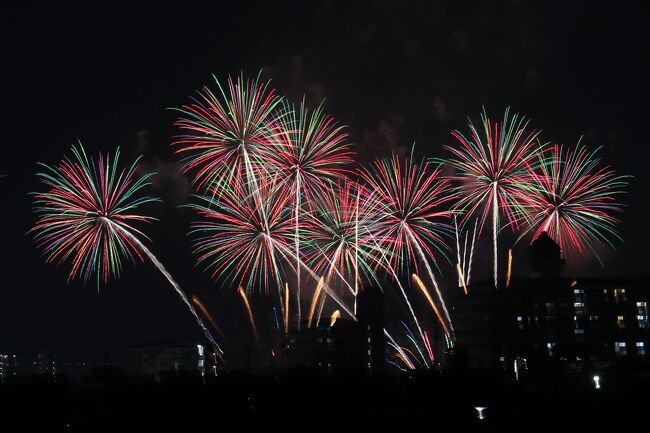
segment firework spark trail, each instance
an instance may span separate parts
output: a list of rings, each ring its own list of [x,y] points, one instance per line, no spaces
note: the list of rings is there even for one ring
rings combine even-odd
[[[272,309],[273,309],[274,317],[276,325],[276,330],[279,331],[280,329],[280,327],[278,318],[277,314],[277,310],[275,306],[273,306]]]
[[[314,245],[322,257],[329,265],[325,279],[325,282],[329,282],[332,276],[332,272],[336,274],[340,280],[354,296],[354,305],[356,305],[356,289],[353,289],[351,285],[341,273],[336,266],[336,263],[339,263],[340,257],[343,253],[344,241],[341,241],[336,249],[332,258],[329,257],[318,244]],[[320,321],[326,298],[322,297],[318,306],[317,321],[317,326]],[[356,317],[356,309],[353,305],[353,312]]]
[[[422,360],[422,364],[428,369],[429,365],[423,353],[412,332],[406,323],[402,322],[402,324],[406,330],[407,334],[407,337],[412,343],[419,355]],[[426,336],[423,339],[423,343],[426,347]],[[433,361],[432,357],[430,361]],[[431,354],[428,355],[432,356]]]
[[[458,277],[461,281],[461,285],[464,291],[464,294],[467,295],[468,293],[467,285],[466,285],[464,277],[463,272],[459,264],[457,264],[456,267]]]
[[[315,311],[316,306],[322,289],[324,284],[324,278],[325,277],[321,276],[317,284],[312,300],[310,307],[308,319],[308,328],[312,327],[313,318]]]
[[[460,272],[458,278],[458,287],[463,287],[467,292],[466,285],[469,278],[469,274],[471,265],[471,256],[473,253],[473,251],[470,252],[470,263],[468,266],[467,259],[467,247],[469,234],[469,230],[465,230],[465,235],[462,252],[462,258],[461,256],[460,241],[460,237],[462,237],[462,230],[459,232],[456,218],[454,218],[454,225],[456,237],[457,263],[460,269]],[[473,242],[472,245],[473,248]]]
[[[358,221],[359,213],[359,201],[360,195],[358,192],[356,195],[355,218],[355,237],[354,260],[355,282],[354,295],[355,293],[354,302],[354,312],[356,315],[357,309],[357,299],[359,286],[358,261],[359,240],[358,235],[359,219]]]
[[[284,303],[284,326],[285,334],[288,334],[289,324],[289,289],[288,282],[285,282]]]
[[[298,330],[300,330],[301,324],[301,273],[300,269],[301,269],[299,262],[300,258],[299,253],[299,227],[298,220],[300,205],[300,173],[296,177],[296,193],[295,198],[296,202],[295,209],[295,240],[295,248],[296,270],[297,289],[296,298],[297,302],[298,324]]]
[[[245,292],[239,285],[238,292],[242,300],[247,311],[248,316],[249,320],[254,336],[258,350],[260,346],[257,329],[251,307]]]
[[[213,327],[217,332],[224,342],[226,339],[224,334],[212,316],[207,309],[196,295],[192,295],[192,301],[207,318]]]
[[[324,258],[330,265],[327,276],[328,276],[328,281],[333,271],[348,288],[353,295],[355,293],[353,288],[350,284],[339,271],[335,266],[335,262],[329,258],[323,250],[318,246],[317,247]],[[339,253],[337,252],[334,257],[335,260]]]
[[[171,275],[157,258],[139,239],[119,225],[115,223],[111,220],[103,216],[98,219],[109,226],[113,230],[118,231],[124,235],[144,253],[165,277],[188,308],[206,337],[219,352],[219,353],[223,354],[223,352],[219,345],[214,339],[196,311],[178,284]]]
[[[416,274],[412,274],[413,281],[420,289],[425,296],[432,308],[434,312],[446,335],[451,339],[451,336],[448,328],[433,300],[429,292],[426,287],[421,280]]]
[[[330,323],[330,327],[333,327],[336,322],[340,317],[341,313],[340,314],[340,310],[336,309],[338,310],[335,310],[331,317]]]
[[[496,180],[493,184],[493,189],[492,210],[493,222],[492,226],[493,242],[493,265],[494,287],[498,289],[498,248],[497,244],[498,222],[498,213],[497,190],[497,184]]]
[[[512,260],[513,256],[512,253],[512,249],[509,249],[508,252],[508,264],[506,282],[506,287],[509,287],[511,277],[512,265]]]
[[[357,321],[356,315],[352,312],[348,306],[343,302],[329,286],[326,282],[323,286],[323,290],[355,321]],[[279,251],[284,257],[286,261],[289,257],[293,261],[293,256],[292,252],[288,250],[286,246],[279,244],[275,244]],[[320,277],[308,266],[304,262],[301,258],[299,262],[302,267],[306,270],[313,279],[317,281]],[[274,244],[277,242],[273,239],[270,239],[270,243]]]
[[[424,335],[419,322],[416,316],[411,304],[405,291],[395,271],[391,265],[389,260],[385,256],[384,252],[380,248],[373,236],[369,231],[368,234],[373,241],[387,268],[392,275],[394,279],[397,283],[403,297],[415,324],[423,341],[424,341]]]
[[[468,263],[467,280],[466,282],[469,286],[471,277],[472,262],[474,251],[474,246],[476,238],[476,232],[478,223],[478,219],[476,219],[473,233],[471,246],[470,250],[469,265]]]
[[[421,258],[424,263],[430,278],[433,283],[436,293],[443,311],[453,334],[454,328],[443,297],[441,292],[438,286],[437,281],[429,264],[419,244],[415,239],[415,238],[409,227],[407,226],[407,231],[411,237],[415,248],[418,252]]]
[[[457,261],[459,265],[461,261],[460,252],[459,238],[458,227],[456,218],[454,215],[455,240],[456,240]],[[458,281],[458,287],[461,287],[461,281],[459,276]]]
[[[466,274],[466,261],[467,249],[468,231],[466,231],[465,236],[463,247],[462,266],[462,271],[464,278]]]
[[[435,363],[435,356],[432,349],[427,332],[425,331],[425,346],[429,355],[429,356],[433,363],[434,361]]]
[[[467,264],[466,259],[467,261],[467,237],[468,233],[466,232],[465,232],[465,239],[463,242],[463,259],[461,264],[461,268],[463,271],[463,277],[465,274],[465,265]]]
[[[384,328],[384,335],[390,340],[389,344],[393,346],[398,353],[399,353],[401,358],[407,365],[410,369],[415,369],[415,367],[403,350],[395,341],[388,331]]]
[[[329,282],[333,273],[336,273],[342,283],[347,286],[351,293],[355,294],[355,306],[356,304],[356,295],[355,291],[349,283],[345,278],[339,271],[336,266],[337,261],[339,260],[339,257],[342,253],[342,251],[344,244],[343,240],[341,242],[335,251],[334,256],[330,259],[328,256],[318,244],[316,247],[324,259],[329,265],[326,276],[325,281]],[[322,297],[318,307],[317,320],[317,325],[319,324],[321,317],[325,301],[325,297]],[[356,317],[356,309],[357,308],[353,307],[353,312]]]
[[[316,326],[319,326],[320,321],[325,303],[326,299],[326,296],[322,296],[319,303],[318,308],[317,318],[316,322]]]

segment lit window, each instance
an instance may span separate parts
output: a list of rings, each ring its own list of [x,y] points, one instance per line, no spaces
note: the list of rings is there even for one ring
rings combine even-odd
[[[646,302],[637,302],[636,304],[637,306],[638,314],[642,315],[646,315],[647,313],[647,309]]]
[[[548,354],[550,357],[554,356],[554,351],[555,343],[551,342],[548,342],[547,345]]]
[[[621,329],[625,328],[625,325],[624,316],[620,315],[618,316],[617,317],[617,325],[619,329]]]
[[[584,329],[575,329],[574,332],[575,334],[580,335],[584,334]]]
[[[517,316],[517,326],[519,330],[523,330],[524,328],[524,317],[522,316]]]
[[[646,352],[645,351],[645,346],[644,342],[636,342],[636,344],[637,354],[640,356],[645,356]]]
[[[574,305],[575,313],[579,315],[584,315],[585,313],[584,307],[584,303],[582,302],[574,302]]]
[[[583,294],[584,290],[583,292],[583,289],[574,289],[574,294]]]
[[[637,315],[638,325],[640,329],[644,329],[648,328],[648,316],[646,315]]]
[[[614,345],[615,352],[617,356],[625,356],[627,355],[627,351],[626,344],[625,342],[615,342]]]

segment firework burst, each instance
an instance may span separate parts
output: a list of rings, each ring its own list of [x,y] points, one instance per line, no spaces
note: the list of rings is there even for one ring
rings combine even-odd
[[[88,158],[82,145],[72,147],[72,158],[65,157],[57,166],[40,165],[46,169],[36,175],[49,189],[46,193],[34,193],[34,211],[39,217],[32,230],[38,247],[43,251],[48,262],[60,263],[70,260],[72,265],[68,279],[73,280],[79,277],[86,281],[95,273],[98,285],[101,279],[105,284],[111,276],[119,276],[124,260],[143,260],[142,252],[131,239],[147,237],[131,224],[145,222],[154,219],[137,213],[139,206],[157,200],[137,195],[148,184],[151,175],[137,176],[137,161],[127,169],[118,170],[120,152],[118,148],[113,158],[100,154],[97,162]]]
[[[389,259],[392,267],[397,270],[406,270],[411,264],[418,273],[420,263],[445,255],[449,249],[446,243],[453,231],[449,221],[451,213],[446,207],[456,197],[448,192],[451,188],[450,181],[442,178],[439,165],[424,161],[418,163],[413,161],[413,157],[403,158],[394,155],[389,158],[382,158],[374,161],[371,169],[362,169],[361,176],[367,185],[367,189],[372,196],[373,206],[377,213],[369,229]]]
[[[280,178],[279,186],[284,189],[289,189],[295,197],[303,196],[308,203],[325,195],[336,181],[350,172],[348,166],[352,161],[352,154],[346,141],[347,136],[342,125],[337,125],[332,117],[325,114],[321,105],[311,112],[307,109],[303,100],[300,106],[296,107],[287,101],[283,101],[272,123],[276,127],[274,146],[265,148],[264,158],[267,163]]]
[[[614,215],[622,211],[623,205],[617,201],[617,197],[624,193],[629,176],[618,175],[597,156],[599,148],[591,152],[584,146],[579,143],[574,150],[558,145],[553,145],[545,152],[539,154],[539,163],[537,169],[532,172],[534,182],[529,189],[531,200],[524,210],[524,215],[529,224],[520,237],[532,232],[532,242],[545,231],[561,248],[564,255],[573,252],[582,254],[588,249],[600,260],[596,251],[596,244],[603,243],[613,247],[612,239],[622,240],[615,229],[619,219]]]
[[[259,155],[273,145],[279,130],[270,119],[280,99],[268,85],[258,79],[245,80],[242,74],[235,80],[228,76],[226,90],[215,77],[218,92],[214,92],[205,86],[191,102],[178,109],[182,117],[174,124],[185,132],[174,141],[178,153],[184,155],[184,171],[193,171],[195,184],[199,190],[212,187],[226,179],[242,175],[249,180],[264,166],[259,160]]]
[[[374,246],[363,228],[368,226],[373,218],[373,203],[369,201],[370,194],[362,185],[346,179],[336,187],[331,189],[321,200],[317,201],[310,219],[311,223],[305,226],[305,237],[309,246],[308,261],[313,269],[320,275],[324,275],[327,281],[337,277],[341,281],[341,289],[347,289],[354,293],[363,282],[377,283],[375,272],[377,265],[374,261]],[[351,280],[357,283],[350,284]]]
[[[457,130],[451,133],[458,141],[461,147],[444,146],[454,156],[448,162],[458,173],[453,177],[461,183],[457,190],[460,194],[455,208],[464,212],[463,223],[477,212],[483,212],[480,216],[479,235],[481,234],[488,216],[492,213],[493,261],[493,274],[495,287],[498,286],[497,252],[497,237],[499,229],[499,215],[503,214],[507,223],[517,228],[520,211],[530,200],[525,185],[530,179],[529,173],[540,147],[537,143],[538,131],[528,130],[528,120],[516,114],[510,116],[510,110],[506,109],[502,123],[492,122],[485,111],[481,115],[482,129],[478,129],[470,119],[469,124],[470,135],[466,136]]]
[[[346,165],[351,162],[351,153],[346,142],[347,135],[343,131],[344,127],[335,124],[334,119],[324,113],[321,105],[311,112],[305,107],[304,98],[298,110],[293,104],[285,101],[272,122],[276,130],[274,146],[264,148],[264,159],[272,169],[275,177],[279,180],[279,187],[291,195],[294,221],[294,254],[296,274],[296,295],[298,318],[298,324],[301,320],[301,281],[300,248],[301,238],[300,231],[301,223],[299,219],[303,203],[310,209],[313,202],[326,195],[331,188],[334,179],[345,176],[347,172]]]
[[[280,260],[284,252],[290,250],[291,241],[294,230],[289,207],[290,196],[278,188],[273,180],[260,173],[258,181],[259,189],[254,191],[252,185],[239,176],[226,185],[218,185],[219,192],[211,191],[204,195],[197,196],[198,203],[190,205],[202,217],[200,221],[192,224],[191,235],[195,236],[194,247],[199,263],[204,263],[214,279],[222,277],[237,286],[242,285],[248,292],[261,285],[266,292],[273,285],[281,287],[282,268]],[[261,200],[262,208],[258,205],[258,196]]]
[[[361,175],[373,197],[377,213],[372,224],[368,228],[369,235],[376,244],[376,250],[379,254],[375,262],[383,263],[398,284],[423,341],[425,338],[413,309],[404,290],[399,281],[397,271],[408,270],[412,266],[417,273],[422,264],[425,268],[429,278],[433,284],[439,301],[452,333],[453,327],[450,316],[430,263],[439,256],[443,256],[448,249],[444,239],[450,236],[454,231],[449,223],[451,212],[444,207],[455,198],[453,194],[449,194],[450,181],[441,177],[440,166],[424,161],[417,163],[413,161],[413,156],[403,159],[393,154],[391,158],[375,159],[371,169],[362,170]]]
[[[153,218],[136,213],[139,206],[157,199],[136,196],[148,183],[151,174],[136,176],[138,159],[129,168],[118,170],[120,152],[118,148],[112,160],[100,154],[96,163],[88,157],[80,144],[72,149],[73,158],[66,157],[56,166],[41,165],[48,170],[37,175],[49,189],[48,193],[35,193],[34,210],[39,217],[33,229],[38,247],[44,251],[47,261],[59,263],[71,259],[72,267],[69,277],[73,281],[79,274],[86,282],[92,274],[97,274],[97,283],[99,288],[100,275],[105,283],[110,276],[119,276],[124,258],[143,260],[143,255],[148,257],[169,282],[188,308],[206,336],[217,350],[222,353],[218,344],[212,337],[181,288],[161,263],[139,239],[147,236],[130,224],[134,222],[147,222]]]

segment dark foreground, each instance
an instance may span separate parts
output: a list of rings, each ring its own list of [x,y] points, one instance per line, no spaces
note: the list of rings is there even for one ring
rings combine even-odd
[[[372,378],[355,375],[337,377],[323,376],[304,371],[262,376],[232,373],[204,381],[195,376],[171,374],[157,382],[148,378],[123,376],[119,370],[100,369],[81,383],[67,383],[64,378],[41,377],[17,378],[0,385],[0,422],[6,432],[36,431],[61,432],[117,432],[128,431],[151,432],[328,431],[386,431],[390,429],[428,431],[446,428],[491,431],[505,427],[526,429],[543,427],[594,426],[613,421],[618,426],[641,426],[647,424],[647,391],[650,384],[650,372],[621,369],[602,374],[602,389],[595,389],[591,376],[584,374],[551,372],[539,377],[525,376],[518,381],[503,372],[481,373],[462,371],[451,373],[428,373]],[[475,406],[485,406],[485,419],[479,420]]]

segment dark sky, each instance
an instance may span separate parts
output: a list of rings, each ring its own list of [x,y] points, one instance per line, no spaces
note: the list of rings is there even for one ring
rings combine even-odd
[[[633,175],[620,230],[626,242],[605,256],[605,269],[592,260],[572,262],[570,271],[579,275],[647,276],[648,146],[648,16],[639,3],[575,1],[559,2],[354,2],[242,2],[220,2],[217,9],[189,5],[140,9],[25,7],[2,6],[0,21],[2,52],[2,153],[0,159],[2,210],[0,217],[0,275],[0,351],[33,352],[45,347],[73,357],[98,358],[106,351],[157,339],[195,339],[199,335],[190,317],[162,277],[149,264],[128,265],[122,277],[97,292],[95,284],[66,283],[67,266],[45,265],[27,232],[34,222],[28,192],[37,190],[36,161],[54,163],[79,139],[93,153],[121,146],[128,160],[142,153],[146,168],[159,173],[153,193],[165,201],[152,212],[161,220],[148,228],[153,250],[182,284],[205,297],[237,347],[247,323],[239,304],[217,288],[194,264],[186,235],[188,212],[176,206],[185,202],[190,187],[180,174],[169,145],[176,115],[166,108],[181,105],[200,85],[211,84],[211,73],[223,78],[229,73],[256,74],[261,68],[281,93],[297,100],[304,92],[313,104],[325,97],[327,110],[347,126],[362,160],[392,150],[402,151],[415,141],[419,155],[445,156],[441,145],[452,143],[449,130],[465,127],[467,115],[476,116],[484,104],[495,118],[508,106],[530,118],[546,140],[573,145],[581,135],[588,146],[605,146],[601,155],[621,173]]]

